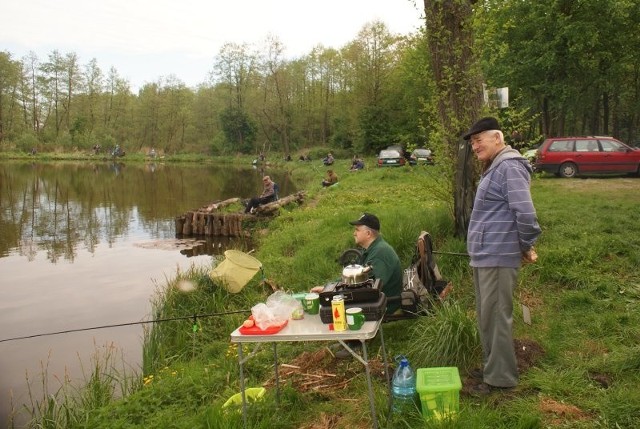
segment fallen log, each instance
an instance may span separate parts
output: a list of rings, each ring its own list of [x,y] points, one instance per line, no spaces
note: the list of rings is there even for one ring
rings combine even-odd
[[[302,203],[304,196],[304,191],[300,191],[296,193],[282,198],[281,198],[276,201],[266,204],[258,206],[255,211],[255,215],[260,216],[270,216],[276,214],[279,210],[281,208],[293,202]]]
[[[223,201],[217,202],[212,203],[206,206],[204,206],[198,211],[202,211],[211,212],[217,210],[238,202],[240,201],[240,198],[236,197],[235,198],[231,198]]]
[[[276,201],[257,207],[254,214],[241,212],[227,213],[219,212],[220,209],[240,201],[240,198],[231,198],[223,201],[211,203],[196,210],[190,211],[181,216],[176,217],[175,222],[176,234],[182,236],[200,235],[215,236],[246,237],[250,236],[249,224],[266,218],[275,216],[279,213],[279,209],[291,203],[302,203],[305,195],[304,191],[300,191],[294,194],[286,196]]]

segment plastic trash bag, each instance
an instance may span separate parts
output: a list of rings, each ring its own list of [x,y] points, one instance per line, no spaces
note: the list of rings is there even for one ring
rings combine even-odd
[[[289,319],[295,310],[302,307],[300,302],[292,296],[282,291],[276,291],[267,298],[266,303],[260,303],[253,306],[251,310],[256,326],[263,330],[269,327],[283,324]]]

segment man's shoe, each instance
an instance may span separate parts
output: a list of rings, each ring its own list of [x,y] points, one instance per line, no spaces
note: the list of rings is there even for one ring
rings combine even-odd
[[[475,385],[470,388],[470,393],[475,396],[486,396],[492,393],[492,391],[489,385],[485,383],[480,383],[476,385]]]
[[[470,391],[471,394],[477,396],[485,396],[489,395],[494,392],[500,391],[504,392],[506,391],[510,391],[514,389],[514,387],[503,387],[490,385],[484,382],[476,385],[471,388]]]
[[[483,370],[480,368],[477,368],[473,369],[468,373],[469,377],[482,380],[483,378]]]

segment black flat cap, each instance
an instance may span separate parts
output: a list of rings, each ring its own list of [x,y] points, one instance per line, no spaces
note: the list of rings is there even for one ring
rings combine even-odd
[[[464,140],[469,140],[472,135],[477,134],[484,131],[493,130],[501,130],[500,126],[497,119],[493,117],[484,117],[473,124],[467,133],[463,136]]]

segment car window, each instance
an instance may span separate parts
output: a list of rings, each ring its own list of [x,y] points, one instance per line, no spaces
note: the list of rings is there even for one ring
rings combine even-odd
[[[551,152],[569,152],[573,151],[573,145],[574,141],[572,140],[555,140],[557,141],[552,141],[552,142],[549,146],[548,151]]]
[[[575,141],[575,152],[599,152],[598,144],[595,139],[579,139]]]
[[[623,145],[619,143],[612,140],[600,140],[600,143],[604,152],[626,152],[626,147]]]
[[[380,153],[379,157],[382,158],[398,158],[400,157],[400,153],[398,151],[394,150],[382,150]]]

